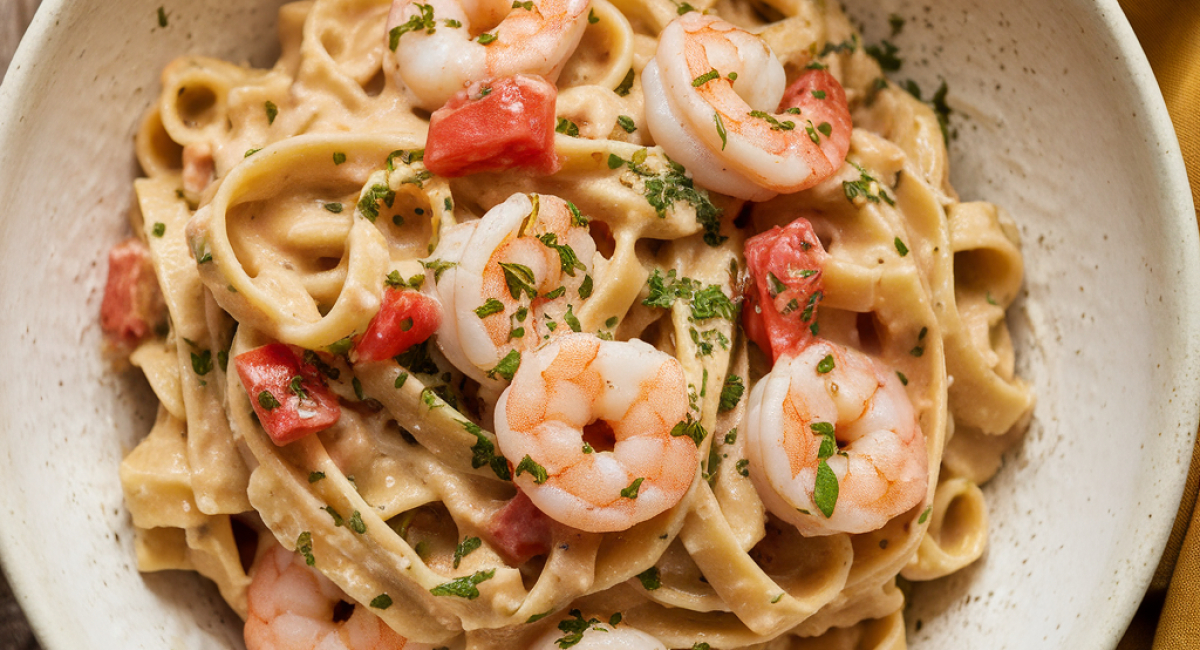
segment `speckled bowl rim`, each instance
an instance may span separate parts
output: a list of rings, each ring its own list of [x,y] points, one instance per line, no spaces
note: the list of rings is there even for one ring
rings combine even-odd
[[[1116,0],[1095,0],[1090,9],[1105,27],[1125,62],[1136,90],[1137,109],[1150,140],[1162,144],[1154,162],[1165,229],[1169,236],[1164,240],[1184,263],[1177,276],[1181,279],[1182,308],[1178,320],[1183,326],[1171,338],[1184,357],[1176,364],[1175,383],[1182,395],[1200,395],[1200,347],[1194,341],[1194,331],[1200,323],[1200,244],[1186,172],[1170,118],[1151,69],[1137,39]],[[62,613],[55,602],[33,600],[26,595],[32,592],[33,572],[23,568],[39,561],[33,546],[24,546],[17,541],[29,533],[24,528],[0,524],[0,565],[44,650],[65,650],[72,647],[70,635],[58,620]],[[59,16],[73,0],[46,0],[41,6],[16,53],[0,91],[0,152],[23,126],[12,119],[20,110],[34,79],[36,66],[30,65],[59,44],[49,36]],[[1157,562],[1149,562],[1134,570],[1121,584],[1125,587],[1108,599],[1108,612],[1093,612],[1081,647],[1114,648],[1133,616],[1152,577]],[[1186,471],[1174,476],[1161,478],[1161,512],[1154,512],[1153,524],[1145,526],[1137,548],[1146,557],[1159,557],[1166,545],[1186,478]],[[1195,399],[1174,402],[1181,430],[1178,435],[1160,437],[1161,453],[1182,453],[1190,459],[1200,413]],[[0,509],[0,521],[11,522],[14,514],[6,507]]]

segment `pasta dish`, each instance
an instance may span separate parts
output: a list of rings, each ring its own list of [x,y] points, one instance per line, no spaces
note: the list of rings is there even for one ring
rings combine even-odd
[[[302,0],[279,9],[280,59],[266,70],[195,55],[176,59],[162,73],[162,92],[138,130],[135,237],[113,248],[101,320],[115,356],[141,369],[159,401],[157,421],[120,467],[141,570],[191,569],[210,579],[244,623],[248,648],[872,648],[904,648],[906,584],[952,574],[982,556],[988,532],[984,483],[1028,424],[1034,396],[1015,371],[1005,315],[1023,280],[1015,225],[995,204],[960,201],[948,180],[945,124],[938,111],[884,77],[888,54],[867,48],[837,4],[814,0],[533,0],[478,3],[455,0]]]

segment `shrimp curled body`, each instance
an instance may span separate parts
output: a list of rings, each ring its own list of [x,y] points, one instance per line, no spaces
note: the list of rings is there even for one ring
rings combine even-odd
[[[688,491],[698,471],[698,445],[686,435],[671,435],[688,414],[689,404],[685,377],[678,360],[640,341],[605,341],[588,334],[566,334],[537,351],[525,355],[511,385],[502,394],[496,406],[496,434],[501,451],[515,465],[514,480],[540,510],[561,523],[590,532],[611,532],[627,529],[676,505]],[[595,432],[611,430],[611,439]]]
[[[655,55],[641,76],[647,103],[647,123],[655,139],[668,155],[685,166],[699,184],[714,191],[752,201],[763,201],[782,193],[791,193],[806,189],[833,175],[841,167],[848,152],[852,125],[844,89],[826,70],[807,70],[787,88],[783,66],[767,45],[756,36],[718,18],[690,12],[670,23],[661,33]]]
[[[796,355],[782,357],[751,393],[747,427],[747,452],[751,479],[769,511],[796,526],[801,534],[812,536],[873,531],[920,503],[926,496],[928,480],[925,440],[909,398],[893,370],[865,353],[818,339]],[[826,464],[836,478],[835,504],[829,517],[820,509],[822,502],[829,508],[828,486],[824,498],[816,494],[821,464]],[[837,445],[821,455],[823,423],[832,424]]]
[[[387,21],[389,48],[395,53],[397,78],[415,95],[417,106],[431,111],[440,107],[457,92],[466,88],[473,82],[520,74],[540,75],[554,82],[581,39],[586,26],[590,0],[532,0],[532,4],[524,3],[514,4],[508,0],[394,0]]]
[[[249,614],[244,629],[244,638],[248,650],[430,650],[431,645],[408,642],[362,605],[356,604],[337,586],[317,570],[308,566],[300,554],[288,550],[271,539],[268,547],[260,551],[251,569],[251,582],[248,593]]]
[[[550,195],[515,194],[476,221],[455,227],[437,254],[457,264],[435,281],[438,296],[450,315],[442,321],[438,334],[439,345],[451,363],[487,386],[499,381],[492,369],[506,356],[535,348],[551,338],[574,329],[575,315],[590,295],[595,244],[586,227],[575,221],[566,201]]]

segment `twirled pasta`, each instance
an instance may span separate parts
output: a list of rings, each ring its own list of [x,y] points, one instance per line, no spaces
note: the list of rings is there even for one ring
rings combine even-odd
[[[195,569],[215,582],[236,613],[246,618],[249,577],[235,539],[253,534],[298,550],[348,595],[408,639],[455,648],[527,647],[574,611],[636,627],[673,648],[904,648],[899,576],[926,581],[958,570],[983,554],[987,524],[986,498],[979,488],[1026,425],[1034,402],[1029,386],[1017,377],[1004,317],[1021,284],[1022,262],[1015,230],[1003,211],[987,203],[961,203],[949,184],[945,142],[931,108],[886,82],[843,14],[831,3],[812,1],[674,3],[670,0],[593,0],[584,36],[558,78],[557,116],[576,130],[561,129],[553,145],[562,169],[549,176],[502,170],[447,179],[428,172],[418,153],[425,146],[429,117],[396,79],[385,36],[388,0],[317,0],[286,4],[279,13],[282,54],[273,70],[254,70],[200,57],[180,58],[163,72],[163,92],[138,131],[138,236],[146,242],[170,316],[170,330],[132,353],[162,404],[153,431],[120,468],[142,570]],[[572,329],[618,340],[641,339],[677,359],[688,384],[700,461],[685,497],[666,511],[619,533],[593,533],[555,525],[545,554],[516,562],[491,536],[496,519],[513,500],[517,460],[500,457],[491,427],[497,387],[450,363],[432,341],[395,360],[360,363],[328,351],[362,334],[378,311],[387,283],[437,284],[441,254],[462,242],[464,229],[515,193],[561,196],[585,216],[597,249]],[[811,328],[835,344],[867,352],[899,375],[924,435],[929,487],[920,503],[873,532],[807,537],[769,512],[747,476],[747,404],[730,386],[752,390],[771,365],[731,317],[699,316],[687,298],[664,309],[647,300],[652,283],[679,277],[738,301],[746,281],[745,243],[748,235],[788,224],[803,214],[825,248],[824,299]],[[844,85],[855,125],[846,164],[813,188],[754,204],[696,189],[696,200],[648,200],[664,182],[689,185],[645,127],[646,102],[638,78],[654,54],[658,32],[688,8],[713,13],[762,36],[791,78],[816,61]],[[263,429],[242,379],[226,365],[241,354],[277,342],[320,353],[329,388],[345,406],[336,426],[280,447]],[[445,585],[471,579],[472,596],[445,595]]]

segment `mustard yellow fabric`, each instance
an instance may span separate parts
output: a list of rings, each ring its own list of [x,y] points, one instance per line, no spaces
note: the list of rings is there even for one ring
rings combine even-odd
[[[1120,4],[1139,39],[1157,78],[1178,137],[1188,171],[1194,203],[1200,207],[1200,0],[1121,0]],[[1200,516],[1195,507],[1200,478],[1200,448],[1199,444],[1194,453],[1185,491],[1169,541],[1142,606],[1120,645],[1119,650],[1179,650],[1200,648]]]

